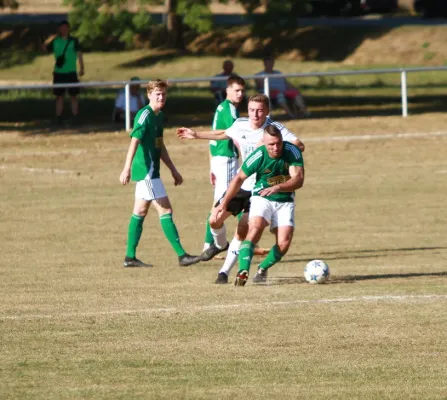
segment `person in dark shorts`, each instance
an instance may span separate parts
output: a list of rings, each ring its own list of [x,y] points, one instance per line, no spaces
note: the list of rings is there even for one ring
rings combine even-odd
[[[58,35],[51,43],[44,45],[45,51],[54,53],[55,62],[53,76],[53,84],[70,83],[75,83],[79,82],[77,70],[77,62],[79,62],[79,76],[83,76],[85,72],[83,58],[79,42],[76,38],[70,36],[70,27],[68,21],[61,21],[58,26]],[[77,87],[65,88],[61,87],[59,88],[54,88],[53,92],[56,97],[56,115],[58,123],[62,122],[62,117],[64,106],[64,95],[67,90],[71,100],[71,108],[74,119],[78,119],[79,109],[78,95],[81,90]]]

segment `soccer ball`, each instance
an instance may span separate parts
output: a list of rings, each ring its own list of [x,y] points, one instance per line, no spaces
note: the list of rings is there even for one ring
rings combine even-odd
[[[330,270],[328,264],[321,260],[311,260],[305,267],[304,272],[304,276],[307,282],[314,284],[320,284],[324,283],[329,279],[330,275]]]

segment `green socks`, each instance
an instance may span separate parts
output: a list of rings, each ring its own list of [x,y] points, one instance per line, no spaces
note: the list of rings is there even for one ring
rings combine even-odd
[[[211,245],[214,242],[209,222],[209,218],[211,214],[210,212],[207,217],[206,223],[206,227],[205,238],[204,243],[207,244]]]
[[[239,271],[243,271],[244,270],[249,271],[252,258],[253,258],[255,245],[250,241],[246,240],[242,242],[239,252]]]
[[[274,265],[275,264],[280,261],[283,255],[282,255],[278,246],[279,245],[274,245],[271,249],[265,259],[260,263],[259,268],[263,269],[267,269]]]
[[[142,233],[143,227],[144,217],[133,214],[130,219],[128,230],[128,235],[127,246],[126,257],[135,258],[136,253],[136,249]]]
[[[166,237],[171,245],[178,256],[182,256],[186,253],[181,244],[177,229],[173,221],[171,212],[170,214],[165,214],[160,217],[161,226]]]

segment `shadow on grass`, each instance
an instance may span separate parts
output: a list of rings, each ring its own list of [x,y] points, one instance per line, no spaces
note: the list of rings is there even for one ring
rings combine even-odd
[[[54,116],[54,99],[50,93],[40,93],[40,97],[28,92],[0,96],[0,129],[4,131],[20,131],[26,134],[54,134],[61,130],[69,129],[71,133],[107,132],[124,129],[124,123],[118,124],[112,123],[111,117],[117,89],[99,89],[95,91],[86,91],[81,94],[80,103],[81,118],[79,126],[56,126],[52,123]],[[332,95],[328,92],[305,97],[309,107],[312,112],[311,119],[350,118],[380,116],[401,116],[401,101],[399,97],[383,95],[361,95],[357,96],[343,95]],[[208,89],[182,87],[171,91],[165,108],[166,122],[166,128],[182,126],[211,126],[215,105]],[[447,111],[447,95],[419,95],[409,99],[409,114],[419,114]],[[273,109],[272,114],[273,118],[282,121],[288,120],[281,110]],[[68,98],[65,103],[65,115],[68,121],[70,115],[70,106]],[[246,114],[245,106],[241,113]]]
[[[346,260],[372,258],[387,257],[391,255],[405,255],[413,253],[430,251],[435,252],[442,250],[447,250],[447,246],[428,246],[426,247],[414,247],[404,248],[382,249],[368,249],[348,251],[338,252],[324,252],[316,257],[306,257],[287,259],[284,262],[293,263],[306,263],[314,259],[321,258],[326,261],[335,260]],[[445,272],[400,273],[380,274],[357,275],[335,276],[330,278],[329,284],[346,283],[354,283],[358,281],[385,279],[414,278],[425,277],[436,277],[447,276],[447,271]],[[307,283],[303,276],[297,277],[272,277],[267,279],[266,285],[275,285],[296,284]]]
[[[125,69],[134,68],[149,67],[161,62],[169,62],[174,60],[180,56],[179,52],[173,50],[171,51],[167,51],[149,55],[141,57],[131,61],[120,64],[118,67]]]
[[[447,277],[447,272],[429,272],[425,273],[397,273],[393,274],[361,275],[355,275],[337,276],[331,277],[329,281],[324,284],[354,283],[358,281],[363,281],[383,279],[398,279],[428,277]],[[266,285],[270,286],[275,285],[300,284],[308,284],[304,277],[272,277],[267,279],[267,282],[259,285]]]

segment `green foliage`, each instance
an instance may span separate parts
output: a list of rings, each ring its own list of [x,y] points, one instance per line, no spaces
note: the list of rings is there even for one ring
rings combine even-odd
[[[178,2],[177,13],[183,17],[183,23],[198,32],[203,33],[209,31],[212,27],[212,15],[208,6],[209,0],[183,0]]]
[[[7,8],[13,9],[17,9],[19,7],[19,3],[15,0],[0,0],[0,9]]]
[[[252,14],[252,34],[259,37],[277,37],[281,32],[293,29],[297,27],[297,18],[302,15],[306,11],[306,7],[309,1],[307,0],[288,1],[280,0],[268,0],[265,13]],[[261,3],[258,1],[250,0],[243,3],[249,3],[249,10],[253,11],[256,3]]]
[[[126,48],[132,48],[135,35],[144,33],[149,31],[152,25],[150,14],[142,8],[138,13],[134,14],[124,9],[122,0],[107,0],[107,4],[102,0],[66,0],[66,4],[71,5],[72,9],[69,15],[69,19],[73,33],[81,42],[86,48],[100,48],[104,43],[114,47],[124,46]]]

